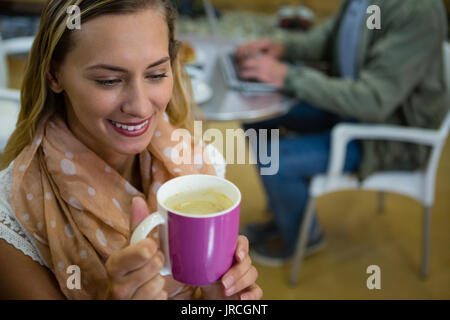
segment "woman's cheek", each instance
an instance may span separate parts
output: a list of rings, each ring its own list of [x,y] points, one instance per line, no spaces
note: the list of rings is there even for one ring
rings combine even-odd
[[[84,94],[81,96],[83,101],[79,101],[78,105],[85,109],[85,114],[89,114],[90,116],[95,118],[102,117],[109,115],[116,109],[120,102],[117,95],[112,92],[105,92],[105,90],[94,90],[86,90]]]
[[[167,106],[169,103],[172,97],[173,91],[173,81],[168,79],[167,83],[164,87],[159,93],[157,99],[158,103],[157,101],[158,109],[164,111],[165,111]]]

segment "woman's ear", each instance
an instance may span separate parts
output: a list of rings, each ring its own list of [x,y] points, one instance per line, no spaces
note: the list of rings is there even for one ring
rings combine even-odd
[[[59,94],[60,93],[64,90],[61,83],[60,82],[55,71],[54,65],[52,64],[46,74],[49,84],[50,89],[55,93]]]

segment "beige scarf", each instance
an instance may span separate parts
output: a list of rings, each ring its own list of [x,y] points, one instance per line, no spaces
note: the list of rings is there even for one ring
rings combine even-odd
[[[42,258],[57,278],[61,290],[68,299],[100,299],[105,297],[108,284],[105,262],[112,253],[129,245],[130,235],[130,217],[132,198],[139,195],[148,201],[150,212],[156,211],[156,192],[163,183],[177,176],[196,173],[216,175],[215,170],[204,153],[201,153],[203,164],[194,164],[193,159],[199,156],[192,152],[192,164],[177,165],[171,158],[171,149],[179,145],[179,141],[171,141],[171,134],[175,130],[165,113],[157,119],[158,124],[149,148],[138,155],[143,192],[137,190],[117,172],[78,140],[69,129],[61,116],[56,114],[50,115],[41,121],[37,129],[34,141],[23,150],[15,160],[13,172],[12,200],[16,216],[24,228],[35,241]],[[191,295],[193,288],[184,287],[171,278],[167,278],[166,287],[168,294],[183,298]],[[69,289],[67,281],[74,271],[68,272],[68,266],[79,266],[81,274],[81,289]]]

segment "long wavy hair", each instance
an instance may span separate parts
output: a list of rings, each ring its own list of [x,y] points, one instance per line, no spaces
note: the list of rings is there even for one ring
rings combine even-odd
[[[69,7],[74,5],[80,7],[80,21],[85,22],[96,17],[109,14],[127,14],[134,13],[142,9],[153,8],[162,12],[166,20],[169,32],[169,52],[174,80],[174,87],[172,96],[166,110],[172,124],[192,131],[194,117],[191,109],[195,105],[190,97],[192,93],[190,83],[178,58],[178,51],[181,43],[175,39],[175,25],[177,13],[170,0],[49,0],[44,7],[39,28],[30,52],[21,89],[21,106],[15,130],[10,137],[0,161],[0,170],[5,169],[33,139],[35,133],[40,120],[48,112],[52,112],[57,105],[60,109],[64,102],[63,93],[55,94],[49,87],[47,73],[52,63],[60,64],[74,45],[72,31],[67,26],[67,14]],[[184,84],[188,85],[186,90]]]

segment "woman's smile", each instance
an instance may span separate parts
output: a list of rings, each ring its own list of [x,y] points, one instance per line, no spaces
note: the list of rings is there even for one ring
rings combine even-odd
[[[126,123],[116,122],[111,120],[107,120],[107,121],[114,130],[120,134],[129,137],[137,137],[143,135],[147,131],[150,126],[152,122],[153,116],[148,119],[140,122],[130,123]]]

